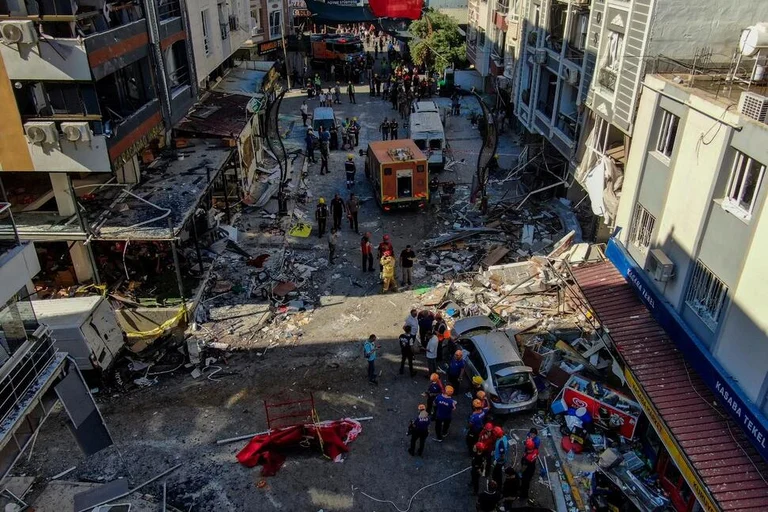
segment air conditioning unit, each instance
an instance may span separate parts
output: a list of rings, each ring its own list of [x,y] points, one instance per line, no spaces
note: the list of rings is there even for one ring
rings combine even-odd
[[[88,122],[69,122],[61,124],[61,129],[66,139],[71,142],[86,142],[91,140],[91,131]]]
[[[6,21],[0,22],[0,34],[5,44],[35,44],[38,40],[38,35],[33,21],[29,20],[15,20],[13,21]]]
[[[741,114],[760,122],[766,123],[768,116],[768,97],[752,92],[742,92],[739,101],[739,111]]]
[[[579,71],[575,69],[565,67],[565,77],[567,82],[571,85],[577,85],[579,82]]]
[[[537,49],[535,53],[535,62],[538,64],[545,64],[547,61],[547,54],[546,49]]]
[[[24,124],[24,128],[27,138],[31,143],[40,145],[45,144],[54,144],[58,142],[58,132],[54,122],[29,122]]]
[[[647,263],[647,269],[655,281],[664,282],[670,281],[674,274],[674,264],[661,249],[652,249],[649,253],[649,257]]]

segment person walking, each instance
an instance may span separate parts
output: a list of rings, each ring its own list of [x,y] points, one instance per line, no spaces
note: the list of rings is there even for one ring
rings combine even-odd
[[[321,162],[320,175],[328,174],[329,172],[329,156],[328,152],[325,152],[321,151]]]
[[[473,410],[468,419],[467,431],[465,439],[469,454],[472,456],[474,447],[478,440],[480,432],[482,431],[485,419],[485,413],[482,408],[482,404],[479,400],[475,399],[472,403]]]
[[[417,453],[420,458],[423,454],[425,442],[429,432],[430,418],[428,413],[424,404],[419,404],[418,409],[418,415],[411,423],[409,427],[409,432],[411,437],[410,446],[408,453],[413,456]],[[418,452],[416,452],[416,446],[417,440],[419,444]]]
[[[466,363],[463,355],[463,351],[459,349],[455,351],[454,356],[451,360],[448,367],[447,372],[448,378],[455,390],[460,390],[461,381],[465,374],[465,369]]]
[[[335,104],[341,104],[340,97],[341,93],[340,84],[337,80],[333,90],[334,94],[334,100]]]
[[[416,373],[413,368],[413,349],[415,341],[415,335],[412,334],[411,325],[405,325],[403,328],[404,332],[399,337],[399,342],[401,350],[401,364],[399,372],[400,376],[404,374],[404,369],[406,361],[407,360],[409,367],[411,377],[415,376]]]
[[[318,224],[318,238],[321,238],[325,233],[326,225],[328,214],[328,209],[326,204],[324,198],[319,198],[315,213],[315,218]]]
[[[362,236],[361,241],[361,248],[362,262],[363,272],[374,272],[373,263],[373,250],[371,242],[370,243],[371,234],[368,232]]]
[[[381,272],[383,283],[382,293],[386,293],[390,288],[396,292],[398,288],[397,285],[397,281],[395,277],[395,260],[390,251],[385,251],[383,256],[380,260],[380,264],[382,268]]]
[[[387,234],[385,234],[382,239],[382,242],[378,245],[377,252],[378,258],[382,258],[385,252],[390,252],[393,256],[395,253],[392,243],[390,241],[390,236]]]
[[[443,361],[443,344],[445,340],[450,338],[450,332],[445,321],[442,316],[439,312],[435,314],[435,317],[433,329],[437,336],[438,343],[437,352],[437,362],[439,363]]]
[[[305,99],[300,107],[300,108],[301,115],[303,123],[304,128],[305,127],[307,126],[308,114],[308,106],[306,101]]]
[[[329,147],[331,151],[338,150],[339,148],[338,131],[337,127],[334,123],[329,130],[330,142]]]
[[[394,140],[398,139],[398,123],[395,117],[390,122],[390,140]]]
[[[350,193],[350,195],[346,205],[347,207],[347,215],[349,220],[350,228],[359,234],[358,221],[358,213],[360,205],[358,198],[356,197],[354,193]]]
[[[328,237],[329,255],[329,263],[332,264],[334,263],[335,254],[338,241],[339,237],[338,231],[336,228],[332,228],[330,232]]]
[[[520,484],[520,498],[524,500],[528,500],[529,504],[533,504],[534,500],[529,498],[530,485],[536,471],[536,463],[538,458],[539,452],[533,439],[529,437],[524,443],[525,451],[521,461],[522,472],[522,476]]]
[[[427,400],[426,410],[433,419],[434,417],[434,402],[437,397],[444,392],[444,388],[438,374],[434,372],[430,374],[430,383],[427,390],[424,394]]]
[[[317,140],[313,129],[309,128],[305,137],[305,142],[306,148],[307,158],[310,163],[317,163],[314,155],[314,145]]]
[[[445,388],[444,392],[435,399],[435,405],[436,409],[435,418],[436,441],[441,442],[447,435],[451,423],[453,411],[456,409],[456,402],[452,397],[455,389],[450,385]]]
[[[385,117],[383,122],[380,125],[380,129],[382,136],[382,140],[388,140],[389,135],[390,131],[390,125],[388,119]]]
[[[347,91],[350,103],[355,104],[356,104],[355,97],[355,87],[352,81],[350,80],[349,82],[348,80]]]
[[[381,87],[382,81],[379,75],[375,73],[374,78],[374,87],[375,91],[374,96],[380,96]]]
[[[359,136],[361,129],[360,123],[358,121],[356,116],[352,120],[351,128],[352,132],[351,132],[354,138],[354,147],[357,147],[359,144]]]
[[[367,374],[369,383],[378,385],[378,382],[375,367],[375,361],[377,356],[377,352],[380,347],[381,346],[376,344],[377,338],[375,334],[371,334],[368,339],[364,344],[363,350],[364,356],[367,361]]]
[[[500,488],[502,483],[502,477],[504,469],[509,464],[509,447],[510,439],[506,434],[501,427],[497,426],[494,429],[494,435],[496,439],[493,452],[492,463],[491,478]]]
[[[319,94],[318,96],[320,104],[320,107],[325,107],[327,98],[325,92],[321,89],[319,90]]]
[[[410,245],[406,245],[406,248],[400,253],[400,261],[402,272],[402,286],[408,286],[412,285],[412,273],[414,262],[416,255]],[[416,321],[417,326],[418,328],[418,321]]]
[[[343,217],[345,210],[345,205],[343,200],[337,192],[333,198],[330,205],[331,212],[333,220],[333,230],[340,230],[341,228],[342,217]]]
[[[347,159],[345,163],[345,171],[346,185],[347,189],[351,189],[354,187],[355,181],[356,167],[354,161],[354,156],[351,152],[347,155]]]
[[[423,310],[418,313],[417,317],[418,321],[420,339],[420,343],[423,349],[426,350],[427,344],[432,333],[432,326],[434,318],[433,313],[427,310]]]
[[[320,150],[321,154],[328,154],[330,150],[330,133],[326,130],[324,126],[320,126],[319,133],[318,137],[320,145]]]
[[[439,343],[438,341],[438,337],[436,333],[432,333],[432,334],[426,346],[426,357],[428,369],[429,373],[435,373],[437,370],[437,360]]]

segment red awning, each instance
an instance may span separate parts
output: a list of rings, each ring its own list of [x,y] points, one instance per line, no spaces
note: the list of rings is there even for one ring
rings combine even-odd
[[[423,0],[369,0],[369,7],[373,13],[378,18],[395,18],[416,20],[420,18],[424,2]]]
[[[752,511],[765,510],[768,505],[768,485],[761,474],[768,480],[768,466],[746,438],[738,426],[729,419],[705,384],[687,363],[672,341],[635,294],[632,288],[609,260],[599,263],[573,268],[572,273],[587,302],[599,321],[608,331],[623,360],[650,401],[655,413],[663,420],[683,454],[722,510],[731,511]]]

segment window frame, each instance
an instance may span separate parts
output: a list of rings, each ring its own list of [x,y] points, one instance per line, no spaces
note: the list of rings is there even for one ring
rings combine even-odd
[[[715,332],[719,324],[726,305],[729,288],[716,274],[698,258],[693,264],[690,278],[685,291],[685,303],[711,331]]]
[[[201,17],[203,37],[203,43],[205,56],[209,56],[212,54],[210,34],[210,13],[208,8],[206,8],[201,10]]]
[[[766,170],[766,165],[754,159],[745,153],[735,149],[735,154],[731,168],[730,173],[723,200],[723,206],[729,211],[735,215],[746,220],[751,219],[764,177]],[[743,204],[747,177],[753,172],[756,165],[757,167],[757,176],[751,198],[746,208]],[[739,167],[744,167],[744,171],[737,171]]]
[[[638,202],[635,206],[635,208],[630,226],[629,242],[643,254],[648,252],[652,242],[655,225],[657,220],[643,205]]]
[[[674,152],[676,139],[680,125],[680,117],[662,108],[662,119],[654,150],[660,155],[667,159],[671,159]]]

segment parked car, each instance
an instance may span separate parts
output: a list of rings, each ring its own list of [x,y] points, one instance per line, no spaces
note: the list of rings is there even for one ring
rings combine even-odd
[[[489,318],[483,315],[457,320],[452,327],[451,352],[461,348],[466,361],[466,371],[470,378],[478,374],[483,380],[482,387],[491,402],[494,412],[503,414],[535,409],[538,398],[538,392],[533,377],[533,369],[524,365],[513,336],[509,331],[499,330]]]
[[[329,107],[318,107],[314,109],[312,122],[312,126],[316,133],[318,133],[321,126],[328,132],[332,126],[338,126],[333,108]]]

